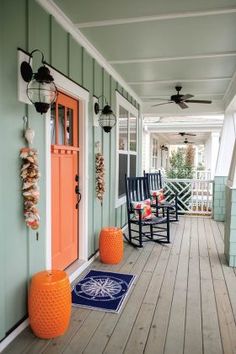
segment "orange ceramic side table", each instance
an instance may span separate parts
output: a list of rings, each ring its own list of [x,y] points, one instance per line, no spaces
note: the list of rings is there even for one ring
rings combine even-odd
[[[99,246],[100,258],[101,262],[109,264],[116,264],[120,262],[122,260],[123,256],[123,236],[122,231],[120,228],[114,227],[106,227],[101,230],[99,240]]]
[[[33,276],[30,287],[28,304],[29,310],[29,321],[32,329],[36,336],[47,339],[59,336],[65,333],[69,323],[71,311],[71,290],[69,280],[67,275],[64,271],[56,270],[49,271],[43,271],[38,273]]]

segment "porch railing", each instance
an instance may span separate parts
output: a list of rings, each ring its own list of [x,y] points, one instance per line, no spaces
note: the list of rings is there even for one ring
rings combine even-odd
[[[211,171],[209,170],[194,170],[193,174],[193,178],[199,180],[210,180],[211,178]]]
[[[170,179],[164,178],[164,184],[168,202],[169,201],[173,201],[172,195],[176,193],[178,194],[178,207],[180,213],[196,214],[200,214],[211,215],[212,211],[213,193],[213,180],[186,179]]]

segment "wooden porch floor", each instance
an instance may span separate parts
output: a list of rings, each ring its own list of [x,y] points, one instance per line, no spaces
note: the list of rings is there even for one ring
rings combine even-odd
[[[171,225],[172,244],[165,246],[152,243],[146,243],[144,249],[136,249],[126,245],[124,261],[120,264],[115,266],[107,266],[95,261],[90,268],[104,269],[138,275],[127,302],[120,314],[113,314],[83,309],[73,308],[71,321],[69,329],[63,337],[49,341],[36,339],[28,327],[13,343],[5,349],[4,353],[45,353],[49,354],[62,353],[70,354],[77,353],[97,354],[101,353],[112,354],[124,353],[129,354],[145,353],[156,354],[162,353],[175,354],[181,353],[192,354],[202,353],[209,354],[225,353],[229,354],[236,353],[236,278],[234,269],[227,267],[223,251],[223,225],[208,218],[198,217],[182,217],[179,223]]]

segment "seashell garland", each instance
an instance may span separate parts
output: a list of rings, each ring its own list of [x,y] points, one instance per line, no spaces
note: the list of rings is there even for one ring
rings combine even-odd
[[[101,204],[102,204],[105,191],[105,182],[104,177],[105,173],[104,162],[104,158],[102,154],[101,153],[97,153],[96,156],[96,197],[100,200]]]
[[[40,219],[38,209],[36,208],[37,202],[38,204],[40,194],[39,193],[38,181],[40,176],[38,162],[38,154],[36,149],[30,148],[22,148],[20,151],[20,156],[22,160],[21,174],[22,182],[23,180],[22,187],[22,192],[24,200],[24,213],[25,221],[27,226],[34,230],[38,229]]]

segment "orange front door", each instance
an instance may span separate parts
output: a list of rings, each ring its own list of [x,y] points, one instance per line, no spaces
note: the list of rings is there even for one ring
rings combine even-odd
[[[53,106],[51,112],[51,174],[52,196],[52,267],[55,269],[64,269],[78,258],[78,220],[77,197],[76,190],[78,182],[78,163],[79,155],[78,132],[78,102],[70,97],[63,94],[59,93],[56,103]]]

